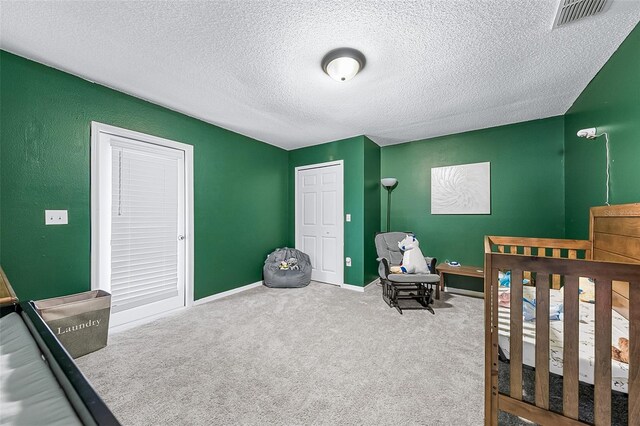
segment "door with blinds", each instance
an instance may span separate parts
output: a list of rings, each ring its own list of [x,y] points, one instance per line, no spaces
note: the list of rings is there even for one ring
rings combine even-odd
[[[108,235],[109,245],[100,256],[101,282],[99,286],[112,294],[112,308],[111,325],[114,326],[167,312],[185,305],[185,151],[147,143],[110,134],[100,134],[100,151],[110,164],[108,168],[104,157],[100,162],[102,166],[101,182],[107,184],[100,187],[101,199],[106,201],[105,193],[108,187],[109,202],[100,206],[101,224],[103,237]]]

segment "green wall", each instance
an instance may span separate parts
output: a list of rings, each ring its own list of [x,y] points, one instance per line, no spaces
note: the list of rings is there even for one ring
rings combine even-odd
[[[270,250],[287,243],[287,183],[288,152],[56,70],[2,51],[0,55],[0,157],[1,161],[0,230],[1,263],[21,299],[37,299],[90,290],[90,121],[97,121],[194,145],[195,253],[195,299],[261,280],[262,263]],[[69,209],[69,226],[44,226],[44,209]],[[242,249],[243,265],[238,265],[234,249]]]
[[[386,193],[380,189],[380,175],[397,177],[400,185],[393,191],[392,228],[416,231],[426,254],[476,265],[482,265],[482,237],[488,234],[579,238],[588,237],[588,207],[605,204],[605,138],[589,141],[575,137],[577,129],[594,126],[609,133],[611,144],[611,203],[640,202],[640,30],[637,26],[563,117],[527,122],[380,148],[364,135],[288,152],[0,50],[0,261],[22,299],[35,299],[88,290],[90,266],[89,122],[98,121],[194,145],[195,159],[195,299],[260,280],[264,256],[275,247],[294,244],[294,169],[298,166],[342,159],[345,165],[345,213],[351,213],[352,221],[345,224],[345,256],[352,257],[352,267],[345,269],[345,283],[364,286],[378,276],[373,235],[386,225]],[[430,167],[478,162],[491,161],[492,215],[430,215]],[[70,225],[44,227],[43,209],[69,209]],[[247,268],[229,268],[229,248],[242,241]],[[453,285],[469,286],[462,281]]]
[[[563,238],[564,228],[563,123],[562,116],[486,129],[385,147],[381,148],[381,175],[398,178],[399,184],[392,193],[391,230],[414,231],[421,243],[421,249],[426,256],[436,256],[440,262],[446,259],[459,261],[463,264],[483,266],[483,236],[488,235],[508,235]],[[491,161],[491,215],[431,215],[430,210],[430,175],[432,167]],[[386,228],[386,194],[381,194],[381,228]],[[482,290],[478,281],[475,290]]]
[[[379,179],[379,166],[376,171],[376,164],[380,162],[376,158],[379,153],[379,147],[363,136],[359,136],[342,140],[289,151],[289,194],[290,204],[289,215],[291,219],[289,229],[289,246],[295,246],[295,168],[301,166],[339,160],[344,160],[344,213],[351,213],[351,222],[344,222],[344,235],[345,239],[344,256],[352,258],[352,267],[345,267],[344,276],[345,283],[360,286],[366,285],[376,277],[371,278],[377,269],[377,265],[373,265],[370,260],[365,261],[365,254],[371,255],[372,243],[367,243],[368,235],[376,232],[378,223],[373,223],[371,219],[379,221],[379,189],[374,189],[371,183],[372,179]],[[365,167],[365,157],[371,163]],[[371,211],[364,208],[367,207],[375,206]],[[375,262],[375,247],[373,257]]]
[[[367,284],[378,278],[378,262],[376,261],[377,255],[375,245],[375,234],[381,230],[380,225],[381,220],[380,211],[381,183],[380,168],[381,151],[380,147],[368,138],[365,136],[363,140],[364,146],[364,216],[363,253],[364,257],[363,284]]]
[[[606,204],[606,153],[604,136],[593,140],[580,139],[575,133],[582,128],[597,127],[598,133],[607,132],[609,136],[611,165],[610,172],[610,204],[618,204],[640,202],[640,25],[636,27],[576,100],[565,116],[566,178],[566,237],[584,239],[588,238],[589,207]]]

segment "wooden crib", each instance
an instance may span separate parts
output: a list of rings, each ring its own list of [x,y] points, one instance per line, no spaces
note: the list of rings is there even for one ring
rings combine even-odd
[[[578,419],[579,353],[579,277],[589,277],[595,281],[595,315],[594,410],[595,425],[609,425],[611,421],[612,362],[611,358],[612,330],[612,309],[629,321],[628,421],[628,425],[640,425],[640,203],[623,205],[595,207],[590,210],[590,236],[589,241],[488,236],[485,241],[485,425],[498,425],[498,411],[510,413],[542,425],[583,425]],[[551,288],[558,289],[562,287],[564,294],[562,397],[562,414],[549,410],[549,297]],[[522,367],[523,363],[523,279],[528,279],[535,287],[536,307],[535,330],[535,380],[535,404],[523,401]],[[499,354],[498,305],[499,271],[511,271],[510,283],[509,344],[509,394],[500,393],[498,386],[498,358]]]

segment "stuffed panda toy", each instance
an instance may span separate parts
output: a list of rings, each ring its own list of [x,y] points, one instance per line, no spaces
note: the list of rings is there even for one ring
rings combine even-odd
[[[408,234],[402,241],[398,242],[398,246],[403,253],[403,258],[401,266],[402,272],[406,274],[427,274],[431,273],[425,259],[419,246],[419,242],[414,235]]]

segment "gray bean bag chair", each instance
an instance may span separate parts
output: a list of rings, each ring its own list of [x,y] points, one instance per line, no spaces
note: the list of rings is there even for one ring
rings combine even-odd
[[[273,288],[295,288],[304,287],[310,284],[312,267],[310,259],[308,255],[296,249],[286,248],[277,249],[268,256],[263,267],[264,283],[265,286]],[[297,268],[283,270],[279,268],[282,261],[287,261],[292,258],[297,259]]]

